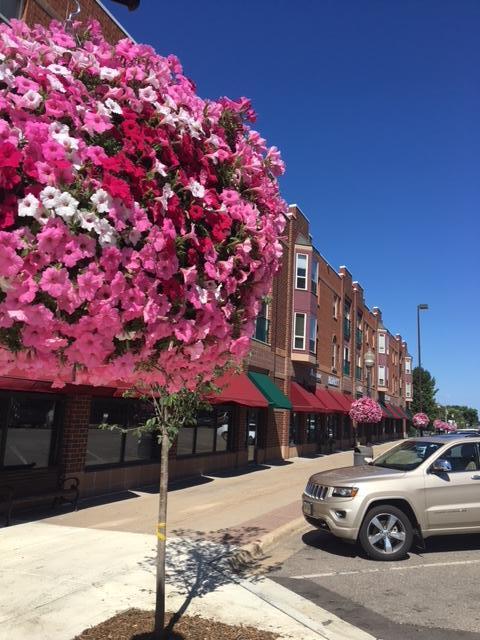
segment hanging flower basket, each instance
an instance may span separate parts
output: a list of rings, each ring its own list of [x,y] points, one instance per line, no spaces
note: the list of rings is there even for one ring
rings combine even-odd
[[[56,22],[48,29],[12,20],[12,26],[0,25],[0,376],[20,369],[29,376],[53,380],[58,387],[67,382],[113,385],[140,381],[165,385],[171,392],[211,379],[216,368],[246,355],[261,300],[268,293],[283,250],[278,239],[284,227],[287,207],[279,195],[277,178],[285,170],[279,154],[249,124],[256,119],[248,99],[210,101],[196,96],[194,84],[184,76],[177,57],[159,57],[151,48],[125,39],[112,46],[103,37],[97,24],[76,24],[71,34]]]
[[[423,428],[427,427],[430,421],[430,420],[427,414],[423,413],[416,413],[413,417],[412,421],[415,427]]]
[[[349,413],[350,417],[357,422],[362,423],[379,423],[382,419],[382,411],[380,405],[371,398],[364,396],[354,401],[351,406]]]

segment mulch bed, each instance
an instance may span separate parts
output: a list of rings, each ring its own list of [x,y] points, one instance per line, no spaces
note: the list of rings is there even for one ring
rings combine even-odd
[[[271,633],[244,626],[233,626],[195,616],[184,615],[175,626],[168,640],[275,640],[280,636]],[[153,630],[154,618],[154,612],[132,609],[121,613],[98,625],[85,630],[73,640],[154,640]],[[172,614],[167,614],[168,621]]]

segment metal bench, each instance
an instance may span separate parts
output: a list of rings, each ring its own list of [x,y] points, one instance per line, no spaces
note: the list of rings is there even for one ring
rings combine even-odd
[[[61,501],[70,502],[76,511],[79,497],[79,479],[75,477],[66,477],[59,473],[59,469],[55,467],[36,469],[31,465],[16,466],[0,470],[0,511],[5,513],[5,525],[9,526],[13,509],[18,506],[32,506],[37,503],[52,501],[52,509]]]

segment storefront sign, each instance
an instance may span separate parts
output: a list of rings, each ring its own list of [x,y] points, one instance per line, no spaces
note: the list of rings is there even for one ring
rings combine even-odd
[[[385,394],[385,400],[386,402],[390,402],[391,398],[389,395]]]
[[[328,376],[328,383],[329,385],[338,387],[340,382],[339,378],[338,378],[334,376]]]

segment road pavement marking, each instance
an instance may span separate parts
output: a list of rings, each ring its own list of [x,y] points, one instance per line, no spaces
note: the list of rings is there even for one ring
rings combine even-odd
[[[480,559],[477,560],[470,560],[420,564],[407,566],[393,566],[382,569],[367,569],[352,571],[342,571],[322,573],[291,576],[292,579],[305,579],[329,577],[351,575],[366,574],[370,573],[395,571],[410,570],[437,567],[456,566],[474,564],[480,564]]]

